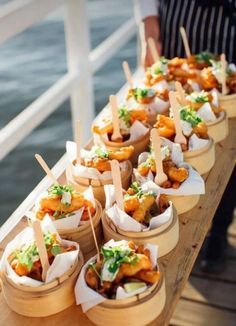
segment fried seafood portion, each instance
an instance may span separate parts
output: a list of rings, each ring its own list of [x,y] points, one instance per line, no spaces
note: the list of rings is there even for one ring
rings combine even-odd
[[[109,299],[115,299],[116,291],[119,286],[125,288],[126,283],[130,284],[134,282],[134,286],[140,281],[144,282],[148,285],[156,283],[160,278],[160,273],[156,268],[154,269],[150,258],[151,254],[149,249],[144,247],[143,245],[135,246],[134,242],[120,241],[111,247],[104,245],[101,250],[101,260],[90,264],[85,273],[85,280],[88,286],[102,295]]]

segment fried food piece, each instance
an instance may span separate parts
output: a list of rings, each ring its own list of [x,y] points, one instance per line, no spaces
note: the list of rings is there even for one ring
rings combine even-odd
[[[170,139],[170,138],[174,137],[175,133],[175,126],[174,121],[172,118],[162,115],[158,114],[157,117],[157,121],[154,127],[157,128],[160,136],[163,137]]]
[[[144,194],[140,200],[140,204],[138,208],[133,212],[132,217],[136,220],[141,223],[143,223],[145,219],[145,217],[147,213],[150,209],[152,205],[153,205],[155,201],[155,197],[150,194],[146,193],[148,194]]]
[[[167,196],[163,194],[161,194],[159,198],[159,206],[158,204],[159,208],[161,214],[162,213],[169,207],[169,202]]]
[[[193,127],[193,133],[194,133],[200,138],[207,139],[209,138],[208,134],[207,125],[203,122],[198,123],[196,126]]]
[[[41,199],[40,202],[40,206],[42,210],[47,209],[51,210],[52,211],[58,211],[66,214],[78,210],[84,206],[84,198],[83,194],[77,193],[73,193],[72,196],[70,205],[66,205],[61,202],[61,196],[54,195],[50,195]]]
[[[145,162],[144,162],[140,164],[137,169],[140,175],[143,176],[147,176],[147,173],[148,175],[150,169],[149,165]]]
[[[111,167],[110,162],[108,158],[94,157],[95,158],[87,159],[82,162],[84,166],[97,169],[100,172],[111,171]]]
[[[134,277],[142,281],[152,284],[156,283],[160,278],[160,272],[158,271],[144,270],[140,270]]]
[[[139,200],[136,196],[131,196],[129,197],[124,199],[124,209],[127,214],[128,214],[138,209],[140,205]]]
[[[93,289],[97,291],[100,285],[100,282],[99,273],[101,269],[101,262],[99,265],[98,261],[94,266],[89,266],[85,274],[85,279],[86,283]]]
[[[113,127],[112,123],[110,119],[103,119],[101,123],[100,121],[100,124],[93,124],[92,127],[92,133],[95,133],[101,135],[106,133],[108,134],[113,132]]]
[[[109,154],[109,159],[111,160],[115,159],[119,161],[120,162],[130,159],[134,152],[134,147],[131,145],[126,147],[121,147],[121,148],[115,151],[109,151],[108,156]]]
[[[230,93],[236,93],[236,73],[231,73],[229,76],[227,76],[226,82],[228,89],[229,87]]]
[[[139,271],[144,270],[150,270],[152,269],[152,265],[150,260],[146,255],[142,254],[137,254],[138,258],[138,260],[135,264],[131,264],[125,263],[121,264],[120,268],[115,280],[117,282],[119,282],[122,278],[127,277],[131,277],[138,273]]]
[[[132,125],[136,120],[145,122],[146,121],[147,121],[148,116],[146,111],[145,110],[141,108],[136,108],[138,109],[134,109],[130,110],[130,120]]]
[[[169,60],[168,64],[169,68],[173,68],[180,67],[185,63],[187,62],[187,59],[183,58],[176,57],[174,58],[170,60]]]
[[[189,173],[187,169],[183,167],[177,168],[179,167],[170,167],[172,168],[168,169],[167,174],[170,180],[175,182],[176,181],[180,183],[184,182],[188,177],[189,175]]]
[[[212,67],[207,67],[209,68],[205,68],[201,71],[200,76],[202,88],[206,90],[211,90],[209,89],[215,88],[219,89],[219,84],[216,78],[212,72]]]

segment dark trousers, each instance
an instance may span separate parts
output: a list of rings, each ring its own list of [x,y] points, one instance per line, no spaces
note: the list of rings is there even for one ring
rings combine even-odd
[[[236,206],[236,168],[235,166],[231,176],[231,177],[223,195],[220,203],[217,209],[216,213],[214,217],[212,226],[211,231],[211,235],[213,236],[222,237],[226,237],[227,235],[227,230],[233,219],[233,215],[234,209]]]

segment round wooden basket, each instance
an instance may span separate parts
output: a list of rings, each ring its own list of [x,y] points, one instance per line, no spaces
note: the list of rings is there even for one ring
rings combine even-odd
[[[59,229],[58,232],[60,236],[64,239],[72,241],[78,242],[81,250],[86,257],[89,257],[90,254],[93,255],[95,249],[95,245],[92,232],[91,226],[89,221],[88,221],[76,228],[68,229]],[[93,223],[98,243],[99,244],[101,244],[102,240],[102,228],[101,221],[102,209],[101,205],[97,200],[96,202],[96,212],[94,216],[93,217]]]
[[[113,223],[106,214],[105,211],[103,212],[102,219],[103,230],[105,242],[109,241],[111,239],[118,241],[123,239],[128,240],[133,240],[137,244],[145,244],[149,243],[153,244],[158,245],[158,256],[161,257],[169,253],[177,245],[179,238],[179,225],[177,211],[173,206],[173,215],[171,220],[157,228],[149,231],[139,232],[126,231],[122,230]]]
[[[219,96],[219,100],[220,104],[225,111],[226,111],[228,119],[229,118],[231,118],[236,117],[236,94],[233,94],[229,95],[221,95]]]
[[[103,180],[93,179],[84,178],[73,175],[72,175],[70,167],[67,167],[66,176],[67,174],[67,179],[68,183],[70,183],[74,189],[75,190],[79,192],[84,192],[90,186],[92,186],[94,195],[95,198],[101,203],[102,207],[105,207],[105,203],[106,199],[104,189],[104,185],[110,184],[114,184],[112,178],[107,180]],[[121,171],[121,177],[122,185],[123,189],[127,189],[129,187],[132,173],[132,165],[130,161],[126,161],[127,166],[126,169]]]
[[[159,266],[160,271],[161,275],[159,282],[155,285],[151,286],[148,290],[140,294],[129,298],[118,300],[106,300],[102,303],[93,307],[86,312],[87,317],[96,325],[101,326],[107,325],[118,326],[122,325],[131,326],[145,326],[147,325],[160,315],[164,307],[166,299],[166,293],[164,275],[162,266]]]
[[[30,317],[44,317],[52,315],[62,311],[69,307],[75,303],[74,289],[77,278],[84,262],[81,250],[77,261],[64,275],[51,282],[38,287],[32,287],[13,283],[13,281],[7,277],[5,273],[1,275],[3,295],[9,307],[18,314]]]
[[[229,130],[228,129],[228,121],[227,116],[225,111],[222,111],[220,116],[216,121],[209,123],[207,123],[208,131],[209,136],[213,139],[215,143],[219,142],[225,139],[228,135]]]
[[[210,140],[207,145],[203,148],[198,150],[192,151],[188,151],[184,152],[184,160],[187,164],[188,163],[198,171],[200,175],[202,175],[210,171],[213,166],[215,162],[215,149],[214,142],[212,138],[210,138]]]
[[[138,156],[143,152],[147,151],[149,142],[150,142],[150,127],[147,123],[146,126],[147,127],[149,128],[146,134],[140,137],[133,141],[128,140],[124,142],[114,142],[107,140],[102,139],[104,143],[107,148],[112,150],[127,146],[133,145],[134,147],[134,152],[132,156],[131,161],[133,164],[137,163],[138,159]]]
[[[175,207],[177,211],[178,215],[179,215],[186,212],[190,210],[197,205],[198,202],[200,198],[200,195],[194,195],[182,196],[166,195],[169,201],[171,201]]]

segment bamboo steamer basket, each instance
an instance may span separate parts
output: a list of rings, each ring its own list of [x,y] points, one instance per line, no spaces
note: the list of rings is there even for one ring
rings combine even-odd
[[[107,242],[111,239],[117,241],[125,239],[126,240],[133,240],[137,245],[142,244],[146,244],[150,243],[151,244],[158,245],[158,256],[161,257],[167,254],[174,249],[178,242],[179,238],[179,225],[177,211],[173,206],[173,213],[172,218],[168,222],[161,226],[155,229],[149,231],[139,232],[125,231],[116,226],[110,219],[106,214],[104,210],[102,217],[102,223],[105,242]]]
[[[51,282],[38,287],[32,287],[14,283],[4,272],[1,276],[3,295],[10,309],[19,314],[29,317],[46,317],[60,312],[66,309],[75,303],[74,289],[77,278],[84,262],[82,254],[80,250],[79,256],[74,265],[68,271],[58,278]]]
[[[145,124],[146,127],[149,128],[146,134],[132,141],[128,140],[123,142],[113,142],[108,140],[102,139],[102,140],[105,145],[107,149],[114,150],[119,148],[128,146],[133,145],[134,147],[134,152],[132,156],[131,161],[134,164],[136,164],[138,160],[138,156],[143,152],[147,151],[150,140],[150,126],[149,124]]]
[[[236,117],[236,94],[233,94],[229,95],[220,95],[219,97],[219,101],[221,107],[226,111],[228,118],[231,118]]]
[[[222,111],[220,116],[217,120],[213,122],[207,123],[208,132],[209,136],[213,139],[215,143],[219,142],[223,140],[227,137],[229,132],[228,127],[228,122],[227,115],[225,111]]]
[[[200,197],[200,195],[196,195],[180,196],[170,195],[166,195],[169,201],[171,201],[175,207],[177,211],[178,215],[179,215],[188,211],[195,207],[199,201]]]
[[[166,293],[164,275],[162,266],[159,266],[161,274],[160,280],[157,284],[152,286],[143,293],[137,295],[129,298],[118,300],[107,300],[93,307],[86,312],[87,317],[96,325],[99,326],[109,325],[116,326],[124,325],[129,326],[145,326],[147,325],[160,315],[164,307],[166,299]]]
[[[210,171],[213,166],[215,162],[215,149],[214,142],[212,138],[210,138],[208,144],[204,147],[198,150],[193,151],[189,151],[183,152],[184,154],[184,160],[185,162],[190,164],[191,165],[198,171],[200,175],[202,175]]]
[[[89,221],[86,221],[85,223],[76,228],[66,229],[58,229],[58,232],[61,237],[61,238],[72,241],[78,242],[81,250],[86,257],[89,257],[89,253],[93,254],[95,247],[91,226]],[[101,205],[97,200],[96,202],[96,212],[94,216],[93,217],[93,223],[95,231],[98,244],[101,244],[102,240],[102,228],[101,221],[102,209]]]
[[[107,180],[90,179],[86,178],[79,177],[71,174],[70,168],[68,167],[66,172],[67,176],[68,183],[70,183],[74,189],[75,190],[79,192],[84,192],[90,186],[92,186],[94,195],[95,198],[101,203],[102,207],[105,207],[106,196],[105,195],[104,189],[104,185],[110,184],[114,184],[112,178]],[[130,183],[132,172],[132,166],[131,162],[128,160],[126,161],[127,167],[126,169],[121,171],[121,177],[122,185],[123,189],[128,189]]]

